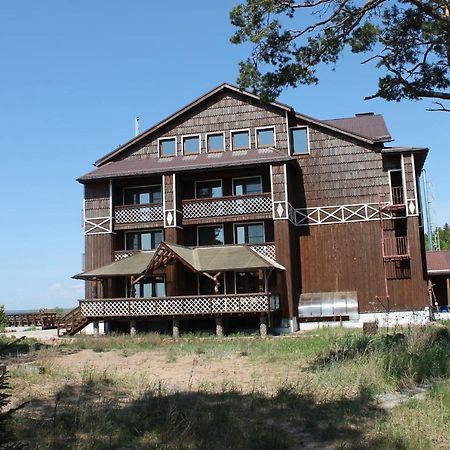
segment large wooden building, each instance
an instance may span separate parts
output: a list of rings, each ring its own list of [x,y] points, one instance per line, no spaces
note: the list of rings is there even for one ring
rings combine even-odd
[[[378,314],[422,314],[427,306],[426,266],[420,211],[418,180],[428,149],[390,146],[391,138],[382,117],[371,113],[343,119],[319,120],[298,113],[290,106],[280,103],[263,103],[254,95],[224,83],[97,161],[95,170],[79,178],[85,189],[84,208],[85,260],[84,272],[75,277],[86,280],[86,296],[72,319],[73,332],[90,321],[105,320],[114,329],[146,330],[156,326],[174,325],[174,332],[192,326],[201,319],[215,323],[219,333],[223,326],[238,327],[261,323],[263,331],[266,323],[275,328],[295,330],[304,322],[320,320],[345,320],[360,321]]]

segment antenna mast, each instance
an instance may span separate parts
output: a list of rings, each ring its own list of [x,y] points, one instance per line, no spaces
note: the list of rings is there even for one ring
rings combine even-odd
[[[139,135],[140,133],[140,120],[139,116],[136,116],[135,118],[134,127],[135,137]]]

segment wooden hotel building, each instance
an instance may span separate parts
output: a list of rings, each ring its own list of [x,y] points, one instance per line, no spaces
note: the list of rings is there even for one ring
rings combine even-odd
[[[254,95],[224,83],[97,161],[95,170],[77,179],[84,187],[85,267],[75,278],[86,280],[86,297],[66,321],[67,332],[75,333],[91,322],[105,321],[111,330],[141,331],[159,328],[173,329],[174,334],[208,322],[219,334],[225,329],[260,327],[294,331],[311,321],[347,320],[359,323],[378,314],[423,314],[427,304],[426,266],[420,211],[418,181],[428,149],[390,146],[391,138],[381,115],[359,114],[352,118],[319,120],[307,116],[282,103],[263,103]]]

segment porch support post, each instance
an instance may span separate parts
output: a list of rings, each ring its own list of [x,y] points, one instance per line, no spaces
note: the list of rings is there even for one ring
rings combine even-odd
[[[172,327],[172,334],[174,338],[179,338],[180,334],[179,329],[179,319],[177,318],[173,318]]]
[[[446,283],[447,299],[447,305],[450,306],[450,276],[447,275],[446,279]]]
[[[224,333],[223,332],[223,322],[222,317],[218,316],[215,320],[216,320],[216,335],[219,337],[223,337]]]
[[[267,337],[267,317],[265,314],[261,314],[260,317],[260,336],[263,338]]]
[[[99,322],[98,320],[94,320],[93,323],[93,331],[95,336],[98,336],[99,334]]]
[[[131,320],[130,323],[130,335],[134,336],[135,334],[136,336],[136,322],[135,320]]]

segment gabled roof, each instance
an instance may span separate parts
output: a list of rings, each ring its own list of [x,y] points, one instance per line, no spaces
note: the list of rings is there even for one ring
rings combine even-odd
[[[371,116],[371,118],[353,120],[345,118],[343,123],[339,122],[340,119],[330,120],[320,120],[300,113],[296,113],[292,107],[280,102],[269,102],[270,105],[282,111],[293,115],[304,122],[317,125],[322,127],[362,141],[366,143],[373,144],[377,142],[383,142],[391,140],[387,129],[385,136],[372,136],[375,134],[383,134],[381,121],[384,123],[381,116]],[[250,99],[260,101],[258,96],[249,92],[241,90],[237,87],[228,83],[224,83],[203,95],[145,131],[101,158],[95,162],[96,166],[100,167],[112,160],[115,157],[143,139],[152,134],[190,110],[218,94],[225,91],[237,93]],[[362,122],[367,123],[363,128]]]
[[[143,251],[128,257],[93,270],[75,275],[73,278],[86,280],[91,279],[100,279],[127,276],[136,276],[151,273],[169,261],[176,259],[180,261],[194,272],[244,271],[275,268],[281,270],[286,269],[275,261],[256,252],[249,245],[231,245],[200,247],[189,247],[162,242],[155,251]]]
[[[433,275],[446,274],[450,274],[450,251],[428,251],[426,254],[427,266],[427,270],[428,274]]]
[[[200,154],[161,158],[133,159],[114,161],[110,162],[79,178],[78,181],[82,183],[86,181],[93,180],[106,179],[112,177],[123,177],[145,175],[167,171],[173,172],[203,170],[216,167],[253,166],[271,162],[287,162],[295,159],[294,158],[274,148],[264,148],[260,149],[253,149]]]

